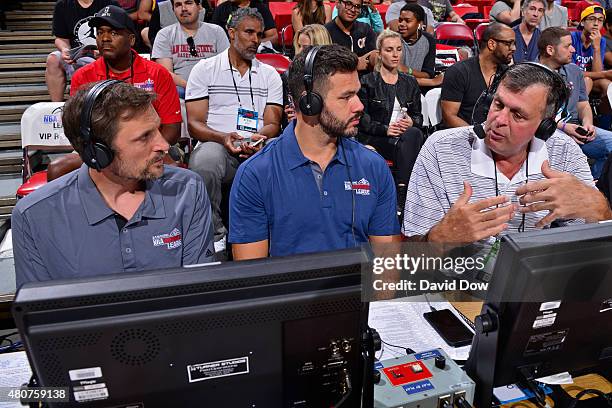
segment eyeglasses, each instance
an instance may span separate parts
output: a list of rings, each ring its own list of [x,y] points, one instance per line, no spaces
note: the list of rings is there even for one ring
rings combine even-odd
[[[356,4],[348,0],[341,0],[343,1],[339,1],[348,9],[356,10],[360,10],[362,7],[362,5],[358,4]]]
[[[598,22],[599,24],[603,24],[605,20],[604,18],[588,17],[583,20],[590,23]]]
[[[198,54],[193,37],[191,36],[186,39],[187,43],[189,46],[189,51],[192,57],[198,57]]]
[[[503,44],[508,47],[511,48],[517,45],[515,40],[505,40],[493,38],[490,38],[496,42]]]

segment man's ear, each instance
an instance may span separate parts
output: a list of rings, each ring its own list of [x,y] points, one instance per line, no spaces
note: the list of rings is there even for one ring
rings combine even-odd
[[[132,49],[135,45],[136,39],[135,34],[130,34],[130,46]]]
[[[234,41],[235,33],[235,29],[233,28],[228,28],[228,35],[230,42],[232,42]]]

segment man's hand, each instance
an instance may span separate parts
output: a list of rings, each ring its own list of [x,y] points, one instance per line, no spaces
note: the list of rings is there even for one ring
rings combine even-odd
[[[237,154],[241,152],[241,147],[236,147],[233,142],[237,142],[243,139],[244,138],[237,133],[235,132],[229,132],[231,133],[227,133],[223,144],[230,154]]]
[[[428,242],[449,243],[470,243],[499,234],[508,227],[507,223],[512,217],[516,209],[515,205],[504,205],[509,199],[504,196],[496,196],[480,200],[470,204],[469,200],[472,194],[472,186],[464,180],[464,191],[453,205],[443,219],[428,232]]]
[[[68,48],[63,48],[61,52],[61,56],[63,61],[68,64],[73,64],[74,62],[70,57],[70,49]]]
[[[251,141],[248,143],[242,143],[240,147],[241,151],[239,157],[243,158],[247,158],[251,156],[257,152],[263,147],[264,143],[267,138],[266,136],[259,134],[255,133],[251,135]],[[256,142],[263,139],[263,141],[259,143],[255,146],[253,146]]]
[[[587,135],[580,135],[576,130],[580,125],[570,123],[566,123],[563,131],[580,145],[582,145],[595,139],[595,130],[593,125],[583,125],[582,127],[588,132]]]
[[[284,111],[285,113],[289,122],[293,121],[296,117],[296,113],[294,107],[290,104],[286,105],[285,104]]]
[[[396,122],[402,131],[402,132],[407,130],[408,129],[413,126],[413,120],[409,116],[405,116],[407,117],[401,119]]]
[[[520,208],[521,213],[527,213],[548,210],[548,214],[537,223],[535,227],[542,227],[551,223],[555,220],[561,218],[585,218],[589,223],[612,218],[612,214],[606,199],[599,191],[581,181],[571,174],[554,170],[550,168],[548,161],[544,161],[541,168],[546,180],[530,182],[516,190],[516,194],[521,197],[519,201],[525,206]]]
[[[376,63],[376,60],[378,56],[378,52],[377,50],[373,50],[368,53],[358,58],[358,70],[363,71],[363,70],[367,70],[371,71],[373,70]]]
[[[589,34],[589,38],[592,43],[593,49],[593,51],[598,51],[600,50],[601,38],[601,32],[598,30],[594,30]]]

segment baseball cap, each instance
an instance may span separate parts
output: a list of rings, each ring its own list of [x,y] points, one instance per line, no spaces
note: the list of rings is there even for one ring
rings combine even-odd
[[[605,11],[601,6],[597,5],[593,5],[586,8],[581,12],[580,19],[582,21],[587,17],[593,14],[597,13],[601,14],[605,17],[606,16]]]
[[[89,22],[89,27],[98,27],[102,25],[108,25],[116,29],[126,29],[136,35],[136,30],[134,25],[127,12],[120,7],[112,5],[110,5],[99,10]]]

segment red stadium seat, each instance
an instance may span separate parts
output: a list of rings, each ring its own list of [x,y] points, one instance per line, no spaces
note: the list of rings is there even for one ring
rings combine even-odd
[[[282,51],[283,55],[288,55],[288,50],[292,48],[293,44],[293,40],[295,33],[292,25],[287,25],[281,29],[280,35],[281,41]]]
[[[446,40],[463,41],[467,43],[471,46],[474,40],[474,36],[472,31],[467,25],[458,23],[447,22],[443,22],[438,25],[435,29],[435,36],[437,40]]]
[[[256,57],[260,62],[273,66],[279,74],[283,73],[288,69],[291,62],[287,57],[281,54],[276,54],[271,53],[267,54],[257,54]]]
[[[482,38],[484,32],[490,23],[480,23],[474,30],[474,36],[476,48],[477,52],[479,49],[479,44]]]
[[[22,198],[39,188],[47,183],[47,171],[40,171],[35,173],[24,183],[19,187],[16,193],[17,198]]]

